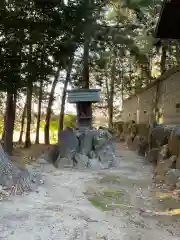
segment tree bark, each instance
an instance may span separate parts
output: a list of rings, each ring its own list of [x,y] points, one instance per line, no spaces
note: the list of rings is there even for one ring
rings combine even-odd
[[[41,107],[42,103],[43,87],[43,80],[41,77],[40,83],[39,94],[38,109],[37,122],[36,131],[36,135],[35,144],[39,144],[39,131],[40,127],[41,115]]]
[[[23,110],[21,120],[21,129],[18,143],[20,144],[24,141],[22,141],[24,130],[24,125],[26,113],[26,106],[27,106],[25,103]]]
[[[51,118],[51,110],[54,99],[54,94],[56,86],[57,85],[60,71],[60,69],[58,69],[55,76],[54,80],[52,84],[51,91],[49,97],[48,105],[46,115],[45,125],[44,134],[45,139],[44,140],[46,145],[50,144],[49,135],[50,120]]]
[[[27,105],[26,109],[27,115],[27,122],[26,131],[25,144],[25,148],[27,148],[31,146],[31,119],[32,103],[32,96],[33,88],[33,84],[30,78],[29,81],[27,89],[27,100],[26,105]]]
[[[89,35],[88,33],[89,29],[86,29],[85,32],[84,48],[83,63],[84,67],[83,65],[83,73],[82,84],[81,84],[83,88],[87,88],[88,90],[89,86],[89,46],[90,42]]]
[[[163,75],[166,70],[166,59],[167,47],[166,46],[162,46],[161,63],[160,61],[161,76],[162,75],[162,73]]]
[[[61,107],[59,119],[58,135],[58,144],[60,141],[60,133],[63,129],[64,117],[65,104],[66,98],[67,88],[69,81],[70,83],[70,78],[71,74],[73,61],[73,56],[71,59],[70,57],[69,63],[67,68],[66,77],[64,84],[63,92],[62,96]]]
[[[115,59],[113,59],[111,72],[111,76],[110,89],[109,94],[108,109],[109,116],[108,127],[111,128],[112,128],[113,120],[113,109],[114,111],[113,107],[114,103],[113,105],[114,101],[114,91],[115,77],[115,73],[116,71],[115,66],[116,62]]]
[[[4,148],[5,152],[6,152],[10,155],[12,154],[13,146],[13,136],[14,126],[15,118],[16,104],[17,96],[15,92],[15,94],[9,93],[7,93],[6,111],[5,115],[4,132]]]
[[[159,111],[158,106],[159,98],[160,82],[157,82],[156,89],[156,93],[153,106],[153,116],[151,122],[154,123],[158,123],[159,121]],[[166,59],[167,47],[163,45],[162,47],[161,62],[160,61],[161,74],[165,74],[164,73],[166,70]]]

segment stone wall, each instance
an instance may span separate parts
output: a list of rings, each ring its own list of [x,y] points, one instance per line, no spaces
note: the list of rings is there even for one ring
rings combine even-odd
[[[157,88],[157,83],[159,83],[158,106],[159,111],[161,114],[160,123],[167,124],[176,124],[180,123],[180,68],[175,68],[170,70],[169,70],[162,76],[153,83],[147,88],[141,91],[127,99],[124,100],[123,105],[123,121],[126,122],[134,120],[138,123],[150,123],[150,120],[153,113],[153,106],[154,106],[153,102],[156,98]]]

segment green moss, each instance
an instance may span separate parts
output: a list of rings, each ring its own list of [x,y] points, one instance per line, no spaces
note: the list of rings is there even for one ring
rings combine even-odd
[[[111,208],[120,208],[124,207],[124,205],[128,204],[130,199],[129,200],[129,196],[125,191],[117,189],[103,189],[105,190],[100,190],[98,193],[97,191],[93,193],[92,194],[92,190],[91,193],[88,193],[87,191],[86,195],[88,199],[91,203],[94,206],[104,211],[109,211],[113,209]]]
[[[104,197],[113,198],[119,198],[123,196],[123,195],[122,191],[120,191],[116,189],[109,189],[107,190],[106,190],[102,193]]]
[[[104,199],[98,196],[93,196],[95,197],[88,197],[88,199],[94,207],[99,208],[101,210],[107,210],[107,204],[104,200]]]

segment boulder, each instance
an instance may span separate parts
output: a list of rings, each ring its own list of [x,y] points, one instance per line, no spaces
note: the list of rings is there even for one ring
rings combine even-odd
[[[176,165],[176,169],[179,169],[180,171],[180,151],[179,149],[178,159],[177,157]]]
[[[94,136],[93,141],[93,149],[98,150],[96,149],[100,149],[104,146],[108,144],[108,143],[112,138],[112,136],[108,130],[101,129],[100,128]]]
[[[99,160],[100,159],[94,158],[96,159],[89,159],[88,164],[88,168],[92,170],[100,170],[104,168],[103,165]]]
[[[60,145],[65,148],[77,151],[79,146],[79,141],[76,135],[76,134],[72,128],[65,128],[60,134]]]
[[[155,148],[159,148],[164,145],[167,144],[168,144],[168,140],[171,132],[170,129],[161,127],[158,127],[150,129],[149,134],[149,138],[148,143],[149,141],[149,147],[150,149]]]
[[[163,175],[164,176],[160,175],[156,175],[155,179],[156,183],[161,184],[162,182],[163,184],[165,180],[165,176]]]
[[[167,185],[175,187],[176,185],[179,181],[178,179],[180,178],[180,170],[178,169],[170,169],[167,173],[165,177],[165,182]]]
[[[97,151],[96,152],[98,158],[105,168],[109,168],[113,166],[114,161],[116,161],[115,153],[112,151],[112,147],[110,143],[109,145],[107,145]]]
[[[148,149],[148,144],[146,140],[145,139],[141,139],[140,143],[138,145],[137,152],[139,156],[146,156]]]
[[[147,161],[154,164],[157,164],[159,152],[159,148],[154,148],[150,150],[149,150],[146,157]]]
[[[137,124],[137,134],[142,137],[146,140],[148,141],[149,131],[149,125],[147,124]]]
[[[180,189],[180,179],[179,177],[176,184],[176,187],[179,191]]]
[[[95,152],[95,150],[94,152],[93,150],[89,152],[88,156],[90,159],[94,159],[98,157],[97,156]]]
[[[97,133],[97,131],[93,130],[89,130],[84,132],[79,136],[79,152],[84,155],[88,155],[91,151],[93,148],[93,140],[95,136]]]
[[[87,168],[89,160],[89,158],[85,155],[78,153],[77,152],[74,156],[74,160],[76,163],[76,168],[80,169],[84,169]]]
[[[137,150],[139,145],[141,142],[141,138],[138,134],[134,139],[132,143],[132,148],[133,150]]]
[[[59,154],[58,158],[64,158],[73,159],[75,153],[78,152],[79,152],[79,141],[73,129],[69,128],[65,128],[60,134]]]
[[[171,155],[175,155],[177,156],[179,155],[180,147],[180,126],[175,126],[172,130],[172,131],[169,138],[168,145],[169,151]]]
[[[168,173],[167,172],[173,168],[177,158],[176,156],[172,156],[168,159],[162,160],[158,162],[157,166],[155,171],[157,175],[164,176]]]
[[[171,155],[169,155],[168,145],[166,144],[167,145],[163,145],[160,150],[158,158],[158,162],[162,160],[169,159],[167,158]]]
[[[56,160],[55,165],[55,167],[59,169],[64,168],[73,168],[73,160],[72,159],[64,158],[60,158],[60,157]]]

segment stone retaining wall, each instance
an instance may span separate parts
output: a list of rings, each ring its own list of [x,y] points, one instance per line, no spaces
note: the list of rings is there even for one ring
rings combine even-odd
[[[179,68],[174,68],[169,70],[162,76],[154,82],[147,88],[140,91],[136,94],[124,100],[123,105],[123,121],[126,122],[133,120],[138,123],[150,123],[150,120],[153,113],[153,108],[154,104],[153,103],[156,98],[157,88],[158,83],[159,85],[158,102],[158,106],[159,112],[161,116],[160,119],[160,123],[167,124],[176,124],[180,123],[180,72]]]
[[[175,187],[180,190],[180,126],[169,127],[161,126],[155,128],[151,128],[146,124],[137,124],[131,121],[127,123],[120,122],[122,123],[116,123],[113,125],[116,136],[120,141],[125,141],[129,149],[136,151],[140,155],[144,157],[146,162],[152,163],[155,167],[155,178],[157,183],[161,184],[165,184],[170,187],[174,188]],[[118,132],[117,129],[122,130]]]

